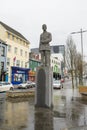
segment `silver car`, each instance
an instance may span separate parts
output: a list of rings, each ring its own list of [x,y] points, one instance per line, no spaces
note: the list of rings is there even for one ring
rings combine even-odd
[[[60,80],[53,80],[53,88],[55,89],[59,89],[63,88],[63,85]]]
[[[13,83],[1,81],[0,84],[0,92],[8,91],[9,90],[13,90],[14,88],[15,87],[11,84]]]
[[[31,88],[35,87],[35,83],[31,81],[27,81],[27,82],[22,83],[18,85],[19,90],[20,89],[24,89]]]

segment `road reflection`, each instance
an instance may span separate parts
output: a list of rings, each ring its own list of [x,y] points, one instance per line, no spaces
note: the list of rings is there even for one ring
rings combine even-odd
[[[53,111],[48,109],[40,108],[36,108],[35,111],[35,130],[53,130]]]
[[[32,103],[28,101],[23,101],[19,102],[13,101],[7,101],[3,102],[4,101],[0,102],[0,128],[3,130],[25,130],[23,129],[27,128],[28,123],[29,119],[30,116],[31,118],[31,115],[33,110],[34,109],[30,110],[32,106]],[[30,107],[29,104],[29,103],[31,103]]]
[[[54,98],[53,100],[54,106],[53,110],[42,108],[35,108],[34,105],[35,101],[33,97],[24,99],[22,98],[10,99],[0,98],[0,130],[64,130],[65,128],[69,128],[87,126],[87,101],[85,100],[81,100],[81,96],[79,94],[77,90],[73,91],[71,90],[73,89],[61,89],[63,90],[54,91]]]

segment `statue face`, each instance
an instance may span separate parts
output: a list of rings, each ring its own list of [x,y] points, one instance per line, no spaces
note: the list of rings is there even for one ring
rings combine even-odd
[[[45,32],[47,28],[46,24],[45,23],[44,25],[43,23],[42,28]]]

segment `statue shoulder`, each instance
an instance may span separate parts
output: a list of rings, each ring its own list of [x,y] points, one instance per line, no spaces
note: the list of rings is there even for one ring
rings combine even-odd
[[[49,35],[51,36],[52,35],[49,31],[48,34]]]

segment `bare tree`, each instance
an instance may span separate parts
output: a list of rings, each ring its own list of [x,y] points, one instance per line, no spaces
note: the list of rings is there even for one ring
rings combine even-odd
[[[72,87],[74,90],[74,77],[75,73],[74,75],[75,69],[75,61],[77,50],[76,51],[76,46],[71,36],[69,37],[68,38],[66,42],[66,64],[68,68],[69,72],[70,71],[72,79]]]
[[[82,56],[79,52],[77,55],[77,68],[79,80],[79,84],[82,84],[83,81],[82,80],[83,71],[82,64]]]

